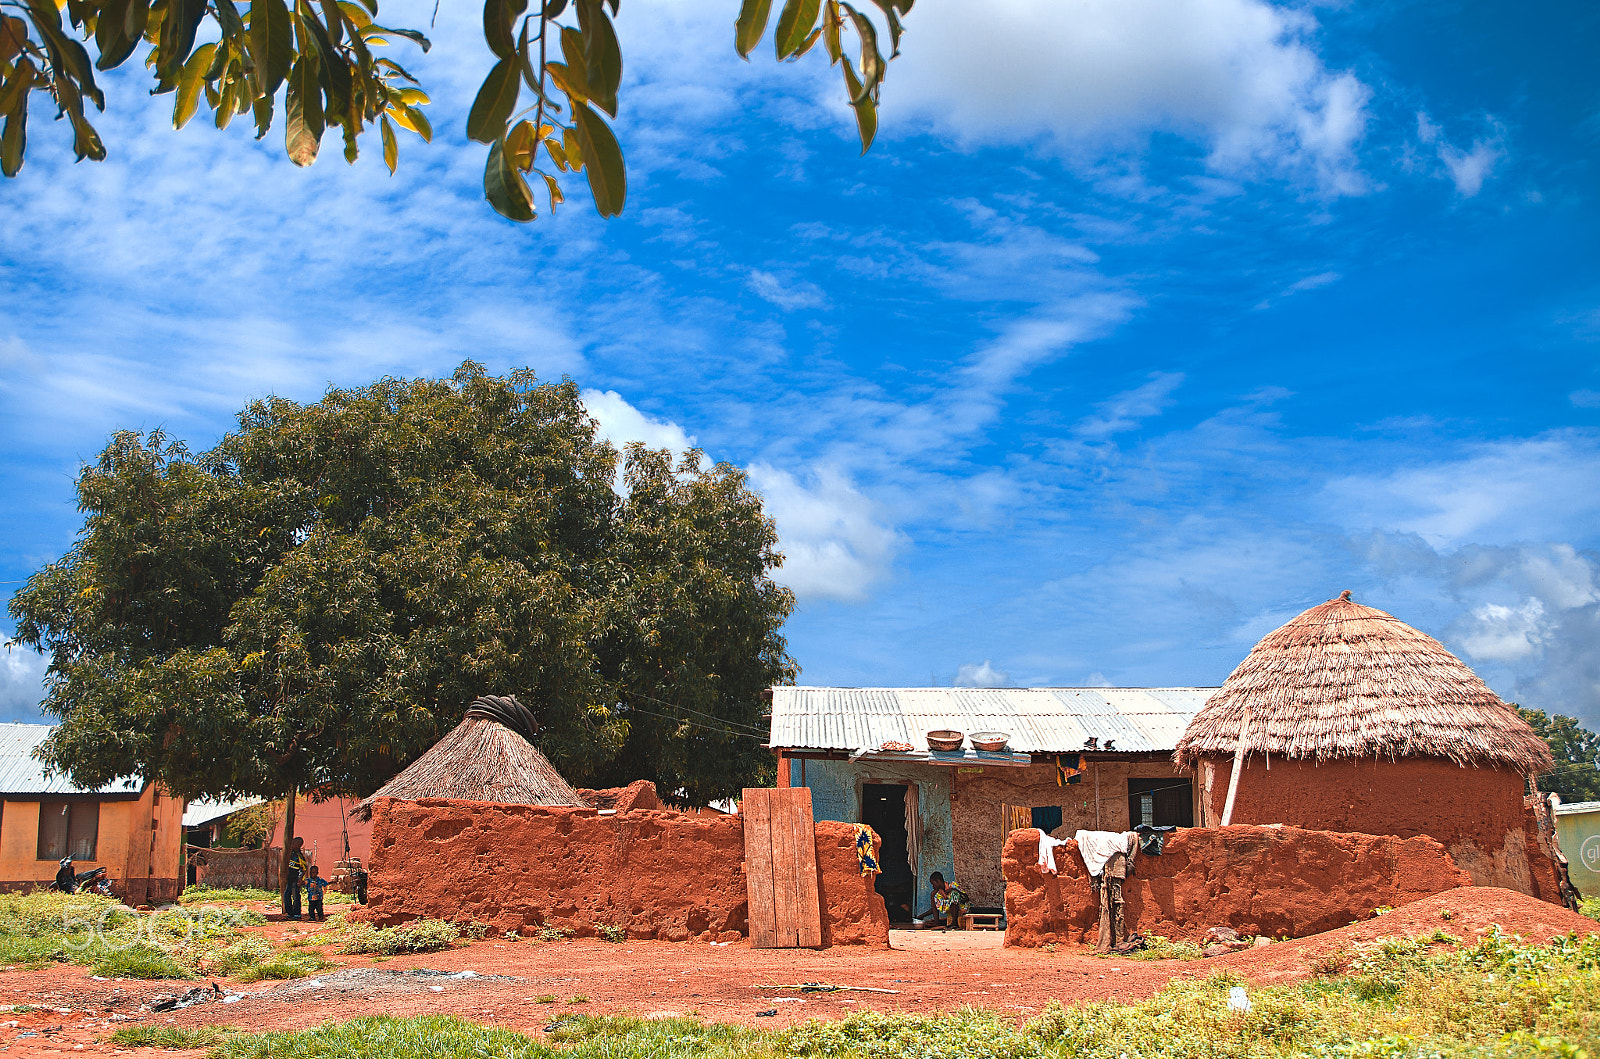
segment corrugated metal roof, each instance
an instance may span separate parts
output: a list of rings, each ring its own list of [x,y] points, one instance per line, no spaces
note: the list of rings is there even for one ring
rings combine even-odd
[[[1555,806],[1554,811],[1555,815],[1582,814],[1600,812],[1600,801],[1585,801],[1587,802],[1564,803]]]
[[[1083,750],[1087,739],[1113,740],[1115,752],[1172,752],[1187,724],[1216,688],[845,688],[775,687],[773,693],[770,746],[788,749],[855,750],[894,741],[909,743],[917,750],[927,750],[925,734],[928,730],[1003,731],[1010,734],[1009,750],[1025,753],[1053,753]]]
[[[134,777],[119,779],[97,790],[88,790],[73,784],[67,776],[60,774],[46,777],[44,764],[33,757],[33,752],[51,732],[53,725],[18,723],[0,723],[0,795],[91,794],[126,794],[141,791],[143,785]]]
[[[187,802],[182,823],[185,828],[200,826],[244,809],[263,804],[267,799],[256,797],[229,801],[205,800]]]

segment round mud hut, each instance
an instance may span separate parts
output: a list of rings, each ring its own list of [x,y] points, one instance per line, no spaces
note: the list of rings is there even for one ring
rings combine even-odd
[[[588,808],[587,804],[532,743],[539,729],[533,714],[513,696],[481,696],[470,705],[461,723],[370,797],[357,805],[351,813],[359,819],[369,819],[374,802],[382,797],[410,800],[437,798],[500,803]]]
[[[1242,761],[1229,824],[1285,824],[1309,829],[1407,837],[1427,835],[1442,843],[1476,884],[1507,887],[1531,894],[1543,889],[1537,832],[1523,810],[1527,778],[1552,766],[1548,748],[1527,723],[1438,641],[1383,611],[1355,603],[1348,591],[1299,615],[1261,640],[1194,717],[1177,746],[1175,760],[1181,769],[1195,769],[1203,826],[1223,824],[1235,761]]]

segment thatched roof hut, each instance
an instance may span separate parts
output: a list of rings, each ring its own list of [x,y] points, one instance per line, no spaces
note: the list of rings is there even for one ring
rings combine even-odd
[[[359,819],[369,819],[374,800],[386,797],[410,800],[437,798],[533,805],[587,807],[585,802],[532,743],[539,728],[531,712],[512,696],[483,696],[473,702],[459,725],[365,801],[359,803],[351,813]]]
[[[1178,744],[1175,759],[1181,769],[1192,766],[1199,758],[1233,756],[1243,733],[1247,752],[1320,763],[1339,758],[1443,758],[1462,766],[1505,767],[1520,775],[1547,770],[1553,763],[1546,743],[1464,663],[1434,639],[1383,611],[1353,602],[1347,590],[1339,597],[1308,610],[1263,638],[1196,714]]]

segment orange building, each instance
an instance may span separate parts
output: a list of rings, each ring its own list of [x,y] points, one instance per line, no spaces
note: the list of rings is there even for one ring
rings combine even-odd
[[[131,905],[174,901],[182,889],[180,868],[183,802],[167,795],[159,785],[136,779],[120,780],[93,792],[79,788],[63,775],[48,776],[33,752],[51,732],[51,725],[0,723],[0,890],[15,891],[50,886],[64,857],[72,856],[75,873],[106,867],[115,893]]]

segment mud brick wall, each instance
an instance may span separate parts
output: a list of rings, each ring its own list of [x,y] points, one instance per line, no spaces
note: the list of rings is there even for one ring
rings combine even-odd
[[[1137,856],[1134,875],[1125,884],[1127,929],[1148,935],[1197,939],[1211,926],[1229,926],[1243,934],[1302,937],[1368,918],[1376,907],[1394,907],[1472,882],[1438,841],[1425,837],[1402,838],[1265,826],[1232,826],[1224,828],[1180,830],[1168,838],[1162,856]],[[1038,830],[1020,829],[1009,835],[1002,860],[1006,879],[1007,945],[1028,947],[1051,943],[1094,944],[1098,925],[1098,909],[1075,841],[1053,850],[1058,875],[1045,875],[1038,867]]]
[[[623,928],[631,939],[727,941],[749,934],[742,819],[737,816],[704,816],[657,809],[628,810],[602,816],[595,810],[427,799],[413,802],[385,799],[375,804],[369,904],[360,917],[387,926],[423,917],[488,923],[494,931],[527,933],[547,926],[595,937],[602,926]],[[868,879],[858,874],[851,827],[824,820],[816,824],[816,847],[825,945],[865,944],[887,946],[887,919]]]

